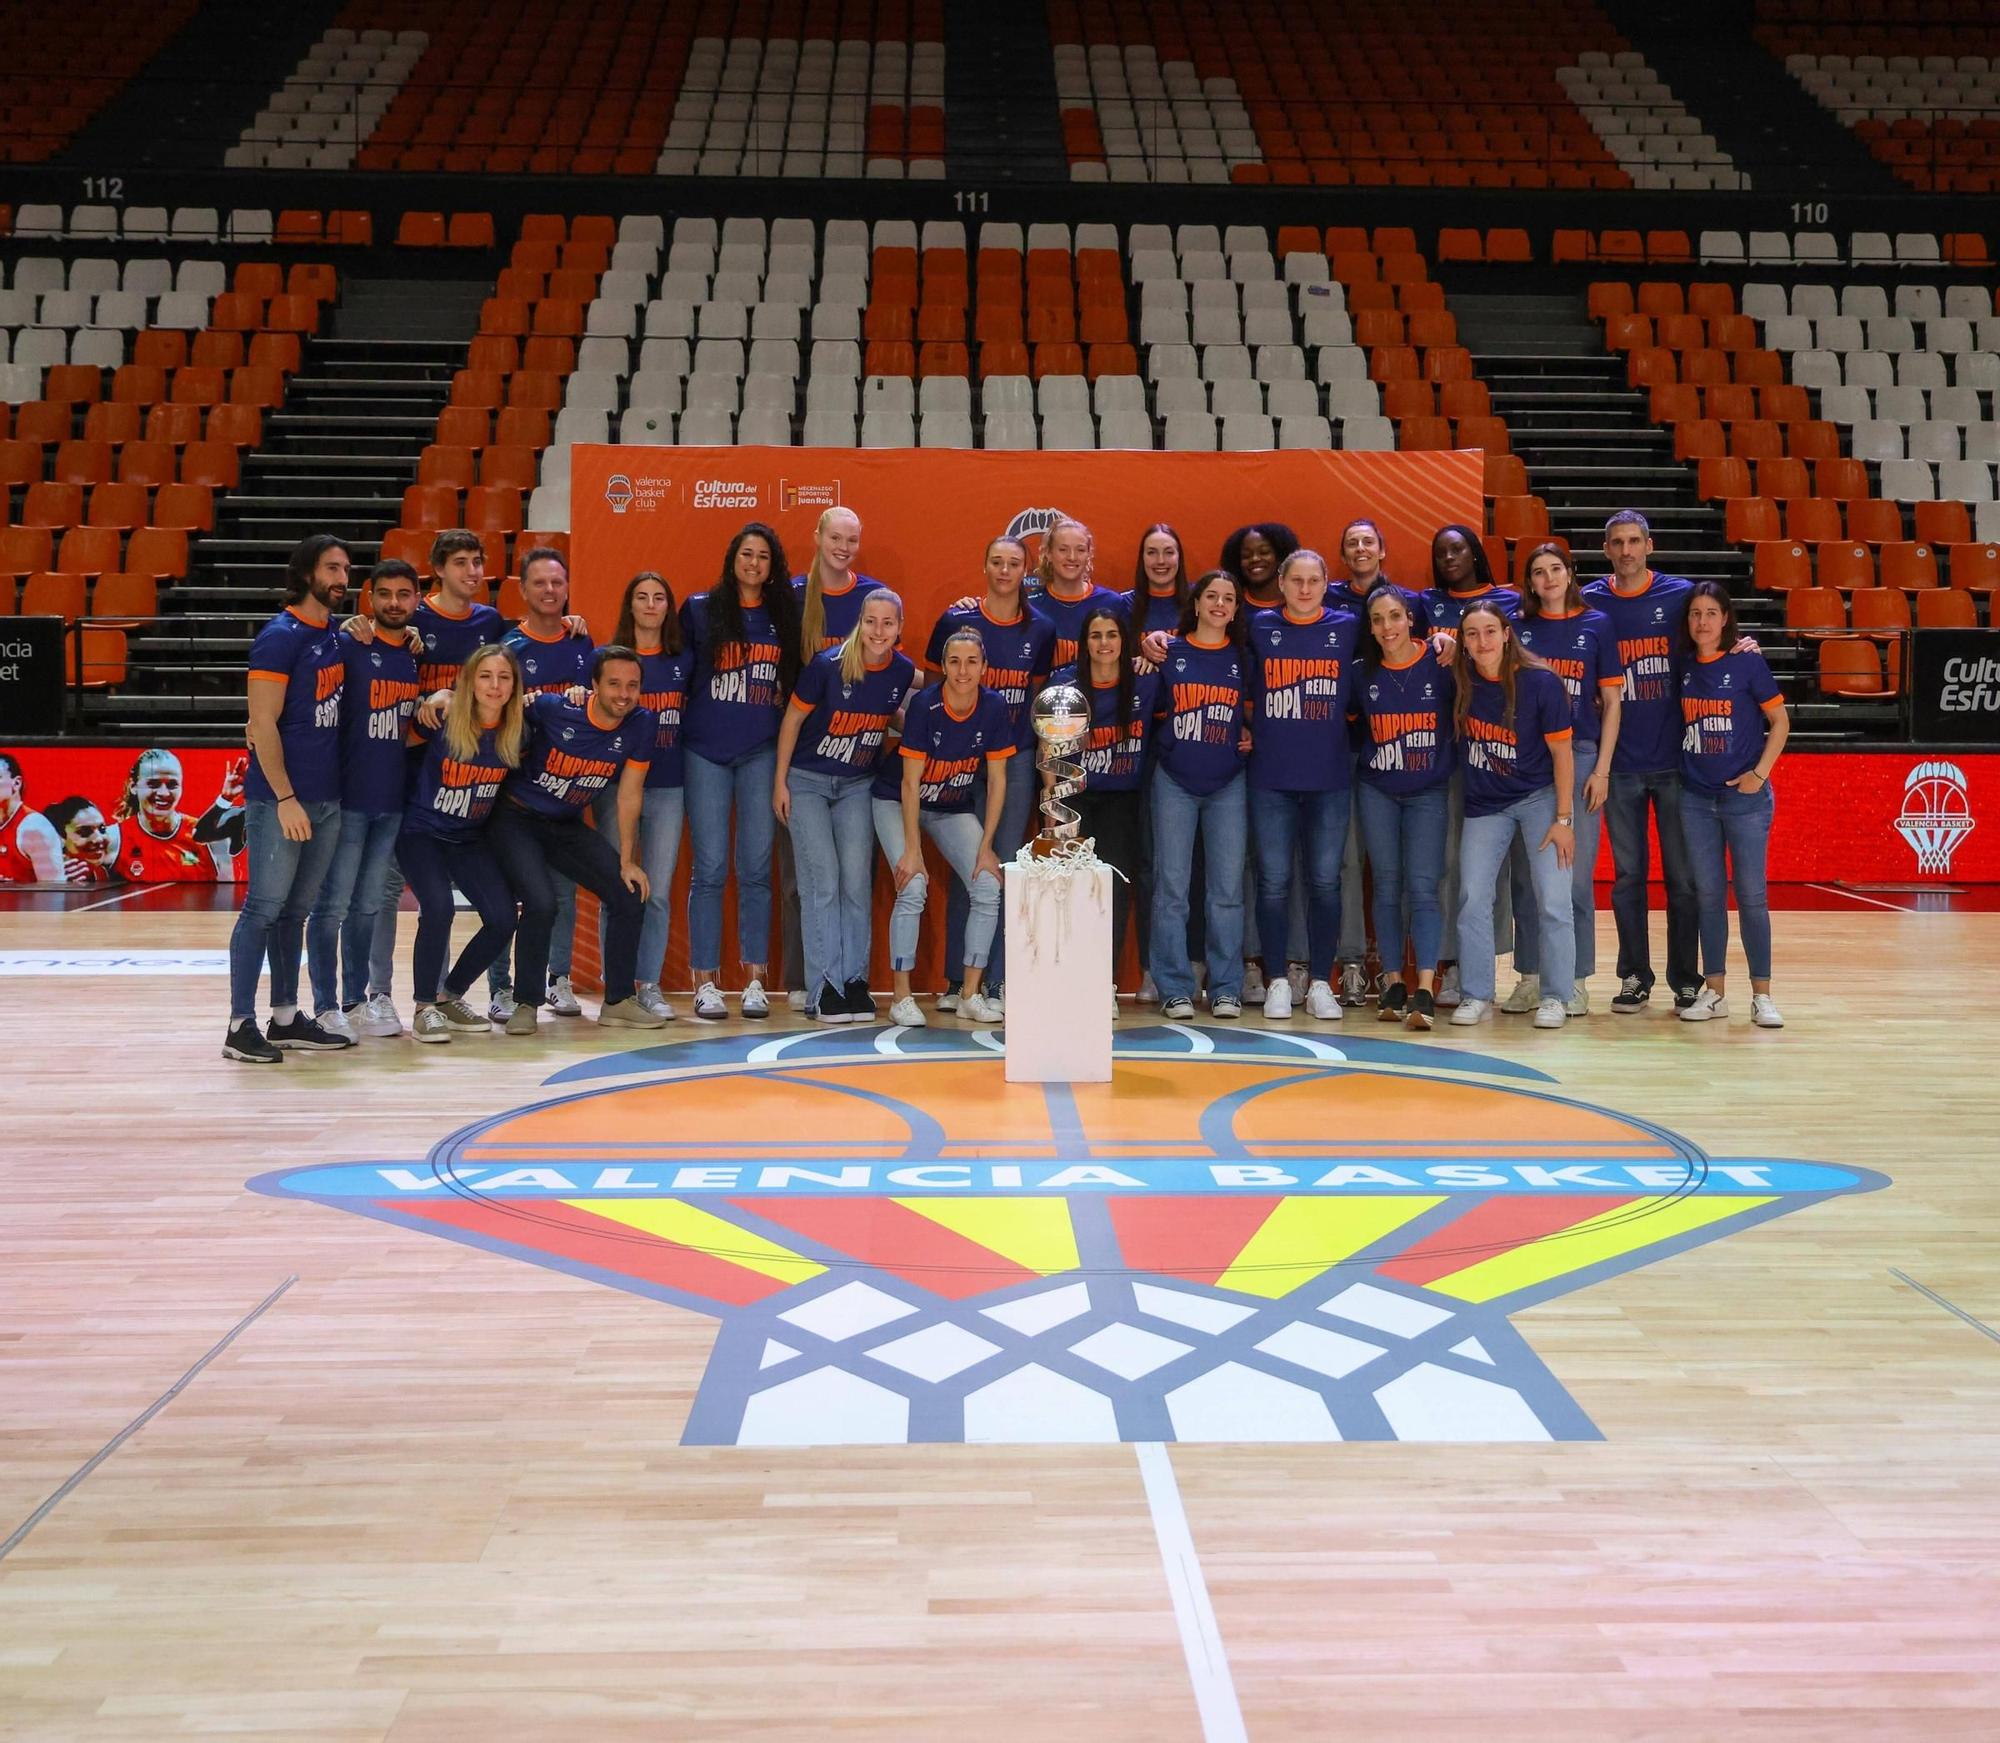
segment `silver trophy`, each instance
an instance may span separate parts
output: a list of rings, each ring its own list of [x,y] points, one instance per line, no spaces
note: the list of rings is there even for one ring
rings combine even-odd
[[[1079,812],[1065,801],[1085,787],[1084,770],[1073,754],[1081,748],[1091,726],[1091,704],[1082,690],[1074,685],[1062,684],[1043,689],[1033,705],[1032,726],[1039,742],[1037,766],[1048,778],[1040,801],[1045,823],[1031,845],[1033,855],[1047,858],[1078,837]]]

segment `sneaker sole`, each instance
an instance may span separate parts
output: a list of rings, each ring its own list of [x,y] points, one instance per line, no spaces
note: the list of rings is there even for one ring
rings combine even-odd
[[[271,1041],[271,1045],[282,1051],[332,1052],[346,1050],[354,1045],[353,1041],[332,1040],[325,1042],[285,1039]]]
[[[418,1044],[431,1045],[449,1044],[452,1038],[448,1032],[444,1034],[413,1034],[413,1038]]]
[[[221,1049],[222,1057],[236,1062],[256,1064],[283,1064],[282,1053],[273,1054],[251,1053],[237,1048],[227,1043]]]

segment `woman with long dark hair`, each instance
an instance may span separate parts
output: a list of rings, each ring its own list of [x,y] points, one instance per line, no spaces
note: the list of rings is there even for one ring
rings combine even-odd
[[[1575,854],[1571,704],[1559,677],[1522,648],[1511,621],[1495,602],[1483,599],[1466,608],[1459,625],[1454,725],[1464,775],[1463,886],[1460,921],[1464,997],[1451,1018],[1453,1025],[1474,1025],[1491,1013],[1495,988],[1494,912],[1499,878],[1517,838],[1526,852],[1539,913],[1543,968],[1535,1028],[1560,1028],[1565,1024],[1574,961],[1569,870]]]
[[[716,585],[687,601],[682,611],[683,631],[692,656],[683,729],[685,794],[694,864],[689,901],[689,931],[697,1018],[720,1021],[726,1014],[720,980],[723,891],[730,865],[730,828],[733,815],[739,952],[746,980],[741,999],[741,1016],[761,1019],[770,1013],[764,985],[772,908],[771,875],[775,820],[771,805],[777,729],[801,667],[799,609],[779,535],[765,523],[750,522],[730,540]]]

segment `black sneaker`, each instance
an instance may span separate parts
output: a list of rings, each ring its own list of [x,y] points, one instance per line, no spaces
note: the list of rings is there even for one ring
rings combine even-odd
[[[1682,1011],[1691,1007],[1702,989],[1698,986],[1685,989],[1677,989],[1674,993],[1674,1004],[1676,1011]]]
[[[823,980],[814,999],[809,1006],[808,1013],[815,1021],[829,1025],[846,1024],[852,1020],[843,994],[835,989],[831,983]]]
[[[300,1009],[289,1022],[281,1024],[274,1019],[267,1025],[267,1037],[270,1044],[281,1050],[336,1051],[354,1047],[355,1041],[329,1032]]]
[[[1385,986],[1380,993],[1378,1020],[1384,1022],[1397,1022],[1402,1019],[1408,997],[1408,991],[1404,983],[1398,981]]]
[[[1432,990],[1419,988],[1409,997],[1409,1007],[1404,1026],[1412,1030],[1427,1031],[1433,1028],[1436,1008],[1435,995]]]
[[[246,1019],[235,1023],[226,1033],[222,1053],[225,1058],[247,1063],[283,1063],[283,1053],[263,1036],[254,1020]]]
[[[1641,981],[1636,975],[1623,977],[1619,991],[1611,998],[1611,1009],[1617,1014],[1633,1014],[1643,1010],[1650,1000],[1652,989],[1650,985]]]
[[[845,984],[844,997],[851,1021],[872,1025],[879,1020],[878,1012],[865,978],[858,977]]]

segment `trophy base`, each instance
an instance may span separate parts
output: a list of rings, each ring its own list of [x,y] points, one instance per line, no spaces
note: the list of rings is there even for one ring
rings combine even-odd
[[[1035,836],[1029,844],[1031,856],[1037,858],[1053,857],[1077,839],[1074,831],[1066,835],[1044,830]]]

